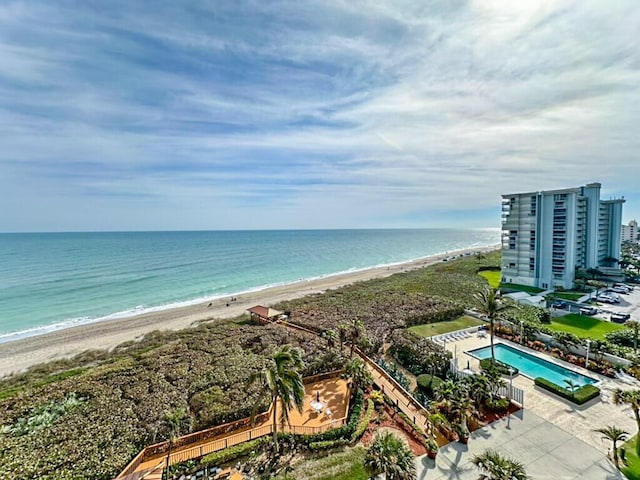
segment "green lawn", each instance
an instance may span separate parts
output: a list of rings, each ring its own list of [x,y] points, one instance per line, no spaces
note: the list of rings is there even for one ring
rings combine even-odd
[[[623,467],[623,463],[621,460],[621,471],[626,475],[629,480],[640,480],[640,459],[637,455],[635,450],[636,440],[636,436],[635,436],[625,442],[623,446],[626,451],[626,467]]]
[[[482,325],[485,322],[469,316],[462,316],[454,320],[413,326],[409,328],[410,331],[418,335],[425,337],[442,334],[470,327]]]
[[[479,275],[485,278],[488,282],[490,287],[494,288],[498,288],[500,286],[501,274],[499,270],[496,271],[488,270],[478,272],[478,276]]]
[[[333,452],[326,457],[318,458],[309,458],[295,465],[292,470],[287,474],[277,475],[276,480],[287,480],[291,479],[302,480],[366,480],[370,478],[364,468],[364,461],[366,450],[362,447],[357,447],[353,448],[348,448],[339,452]],[[324,452],[318,455],[327,454]]]
[[[587,338],[599,340],[605,340],[605,333],[626,328],[622,325],[600,320],[596,318],[577,314],[568,314],[568,315],[552,319],[549,328],[559,331],[569,332],[583,338]]]
[[[564,299],[567,300],[576,301],[586,294],[588,293],[583,292],[555,292],[550,295],[550,296],[554,298]]]
[[[501,289],[507,289],[526,292],[527,293],[536,294],[541,292],[545,290],[535,287],[530,286],[508,283],[501,283],[500,286]]]

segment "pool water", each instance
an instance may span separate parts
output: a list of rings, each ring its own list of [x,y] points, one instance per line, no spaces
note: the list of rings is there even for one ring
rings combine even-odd
[[[498,342],[494,347],[495,358],[500,361],[516,368],[524,375],[533,379],[540,377],[544,378],[560,386],[566,387],[565,380],[571,380],[576,384],[580,386],[597,383],[596,379],[577,373],[561,366],[529,354],[519,349]],[[478,359],[491,358],[491,348],[488,346],[470,351],[466,352]]]

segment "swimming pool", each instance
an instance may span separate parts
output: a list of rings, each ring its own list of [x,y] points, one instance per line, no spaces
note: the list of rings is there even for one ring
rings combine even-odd
[[[500,361],[516,368],[524,375],[533,379],[540,377],[544,378],[560,386],[565,386],[565,380],[571,379],[576,384],[580,386],[597,383],[596,379],[575,372],[556,364],[529,354],[521,350],[502,343],[498,343],[494,345],[495,358]],[[491,358],[491,348],[488,346],[466,352],[477,359]]]

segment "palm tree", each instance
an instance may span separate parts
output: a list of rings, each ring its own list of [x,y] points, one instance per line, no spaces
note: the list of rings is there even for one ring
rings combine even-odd
[[[351,378],[354,386],[358,389],[365,391],[373,384],[373,379],[369,370],[363,361],[358,358],[354,358],[347,362],[344,373],[347,377]]]
[[[330,349],[334,348],[339,339],[338,333],[333,329],[329,329],[324,331],[323,335],[326,340],[328,345]]]
[[[365,329],[363,322],[359,318],[355,318],[351,320],[349,325],[350,331],[350,335],[349,333],[351,345],[350,350],[350,357],[353,357],[353,353],[356,342],[357,343]]]
[[[633,330],[634,336],[634,353],[637,352],[638,340],[638,336],[640,328],[640,322],[634,320],[630,320],[626,322],[625,321],[625,326]]]
[[[620,429],[613,425],[608,426],[603,428],[593,430],[602,434],[602,439],[608,440],[612,441],[612,458],[615,465],[619,470],[619,463],[617,447],[617,442],[621,441],[623,442],[627,439],[629,434],[625,430]]]
[[[627,405],[631,406],[634,416],[639,433],[636,442],[636,453],[640,456],[640,390],[627,390],[617,389],[613,391],[612,401],[616,405]]]
[[[288,421],[290,412],[293,406],[301,413],[305,394],[305,390],[299,370],[304,367],[301,350],[297,348],[293,348],[289,345],[285,345],[273,355],[269,365],[250,377],[249,384],[260,381],[264,387],[268,389],[273,410],[273,431],[274,449],[278,452],[277,431],[277,407],[280,402],[282,410],[280,420],[282,424]]]
[[[185,417],[185,412],[182,408],[177,410],[166,412],[163,416],[162,422],[167,426],[169,431],[168,446],[168,451],[166,459],[166,466],[165,470],[166,474],[166,478],[169,478],[170,454],[180,434],[181,424]]]
[[[474,456],[471,461],[481,473],[477,480],[526,480],[529,478],[526,473],[524,467],[521,463],[503,456],[494,450],[488,449],[482,453]]]
[[[499,313],[511,307],[501,302],[501,295],[498,289],[494,288],[486,288],[474,295],[479,312],[488,318],[490,323],[490,333],[491,355],[492,362],[495,363],[494,344],[494,321]]]
[[[373,475],[384,473],[387,480],[414,480],[416,477],[416,470],[414,462],[414,456],[410,449],[399,439],[390,432],[377,434],[368,450],[364,462],[365,468]]]
[[[568,378],[570,379],[565,379],[564,382],[566,385],[566,389],[570,391],[572,397],[574,397],[577,390],[580,386],[580,385],[575,382],[574,383],[573,379]]]

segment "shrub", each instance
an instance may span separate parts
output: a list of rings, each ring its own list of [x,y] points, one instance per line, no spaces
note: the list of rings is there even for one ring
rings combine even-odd
[[[430,397],[434,397],[434,391],[438,388],[442,381],[439,377],[428,374],[421,374],[416,379],[418,387],[418,391]]]
[[[367,403],[367,409],[362,419],[360,420],[356,429],[353,433],[351,437],[351,442],[355,442],[363,435],[369,424],[374,411],[374,403],[372,399],[369,399]]]
[[[493,412],[505,412],[509,407],[509,400],[506,398],[490,398],[486,400],[486,405],[489,410]]]
[[[495,362],[492,362],[491,358],[480,359],[480,366],[483,371],[488,370],[495,369],[502,375],[509,375],[509,368],[512,367],[512,375],[517,375],[520,371],[516,368],[499,361],[500,360],[495,360]]]
[[[398,363],[415,375],[419,375],[426,372],[432,372],[441,377],[445,375],[449,368],[449,362],[452,355],[441,346],[423,337],[420,337],[406,330],[394,332],[392,336],[392,345],[389,352]]]
[[[536,385],[571,401],[576,404],[581,405],[600,395],[600,389],[593,385],[585,385],[576,390],[573,395],[570,390],[541,377],[537,377],[534,381]]]
[[[249,454],[253,450],[259,447],[264,443],[271,440],[268,438],[260,438],[246,442],[209,454],[202,459],[202,465],[215,465],[227,463]]]
[[[345,439],[335,439],[337,440],[332,440],[313,442],[309,444],[309,449],[313,451],[327,450],[329,449],[347,445],[349,441]]]

